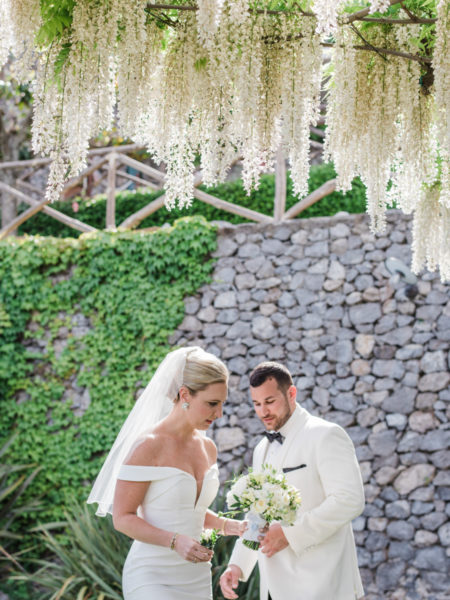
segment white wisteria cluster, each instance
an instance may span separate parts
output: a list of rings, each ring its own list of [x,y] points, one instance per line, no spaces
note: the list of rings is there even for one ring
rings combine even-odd
[[[317,20],[316,31],[319,35],[327,36],[335,32],[338,25],[338,14],[339,6],[344,3],[339,0],[314,0],[312,8]]]
[[[436,106],[438,127],[437,130],[440,147],[442,161],[441,166],[441,177],[442,187],[440,201],[443,205],[450,209],[450,5],[448,0],[439,0],[437,8],[438,21],[436,25],[436,36],[435,47],[433,55],[433,64]]]
[[[391,174],[392,186],[388,192],[387,197],[389,203],[395,204],[407,214],[413,212],[421,201],[421,186],[433,186],[438,178],[437,146],[436,123],[434,112],[434,105],[431,94],[421,92],[420,85],[420,65],[416,62],[396,59],[397,67],[397,110],[398,114],[396,125],[397,136],[396,145],[398,149],[394,160]],[[396,31],[396,36],[399,48],[406,52],[412,52],[413,48],[411,40],[419,37],[418,25],[411,25]]]
[[[90,139],[118,124],[119,133],[147,147],[157,161],[166,163],[166,206],[188,206],[193,198],[195,161],[200,157],[203,182],[210,186],[224,180],[233,161],[240,156],[243,161],[243,181],[247,192],[258,186],[260,175],[273,167],[275,154],[280,148],[289,161],[294,191],[300,197],[308,193],[310,126],[317,123],[321,98],[323,43],[334,42],[331,56],[334,72],[329,82],[325,157],[335,163],[339,189],[349,190],[354,177],[360,176],[367,187],[367,205],[374,231],[383,230],[386,206],[392,203],[414,216],[414,268],[440,266],[442,279],[450,279],[449,254],[444,235],[450,208],[450,7],[447,0],[438,0],[435,46],[431,65],[426,57],[416,61],[404,57],[416,55],[420,24],[376,27],[366,25],[355,32],[347,0],[311,0],[305,14],[293,5],[283,12],[261,10],[261,4],[245,0],[197,0],[197,10],[159,12],[144,0],[76,0],[68,26],[47,45],[41,31],[40,0],[0,0],[0,66],[13,53],[22,78],[29,75],[30,61],[35,60],[33,150],[53,158],[48,184],[47,199],[58,199],[66,179],[79,173],[85,165]],[[444,222],[439,234],[427,239],[426,212]],[[385,12],[394,0],[374,0],[366,3],[366,13]],[[32,54],[39,31],[40,54]],[[397,55],[377,51],[377,47],[397,51]]]
[[[51,156],[53,160],[50,170],[47,192],[47,198],[59,199],[66,176],[78,174],[85,165],[90,139],[101,131],[112,127],[116,100],[115,89],[118,61],[117,57],[119,24],[129,18],[132,24],[122,35],[130,42],[129,36],[133,35],[134,39],[139,36],[138,21],[131,16],[141,4],[137,1],[111,0],[108,4],[83,0],[75,3],[71,37],[62,41],[60,45],[53,45],[48,52],[41,55],[37,67],[33,90],[34,98],[33,151]],[[53,78],[50,72],[60,60],[62,64],[53,85],[47,84]],[[68,49],[68,57],[64,60],[64,49]]]
[[[0,0],[0,69],[6,62],[10,54],[13,54],[15,58],[15,74],[20,81],[25,81],[29,75],[29,69],[31,68],[34,56],[35,42],[36,35],[41,25],[40,3],[39,0]]]
[[[389,7],[391,3],[390,0],[373,0],[370,4],[370,9],[369,13],[372,14],[376,12],[384,13]]]
[[[197,18],[198,32],[200,41],[208,45],[211,44],[219,26],[222,14],[223,2],[225,0],[198,0],[197,4],[198,6]]]
[[[441,133],[439,149],[436,142],[438,138],[437,132],[446,121],[436,108],[435,98],[424,86],[418,61],[366,51],[356,51],[357,37],[353,30],[342,26],[337,33],[334,74],[329,89],[327,127],[325,145],[325,158],[333,161],[338,175],[337,182],[338,189],[349,190],[354,177],[359,175],[367,188],[367,207],[373,231],[383,231],[385,224],[385,211],[387,206],[393,203],[407,213],[414,213],[414,235],[419,237],[413,247],[413,268],[417,272],[426,264],[428,269],[436,269],[439,265],[442,280],[450,279],[449,261],[450,249],[445,234],[449,226],[449,212],[444,209],[444,198],[448,198],[448,180],[445,176],[445,169],[448,164],[448,141]],[[418,38],[418,25],[409,25],[396,30],[382,31],[374,29],[364,33],[374,47],[395,48],[406,53],[414,53],[413,40]],[[428,226],[424,222],[426,214],[430,215]],[[447,102],[450,87],[447,79]]]
[[[385,215],[386,189],[390,178],[390,169],[395,153],[395,146],[397,109],[396,61],[386,59],[370,52],[349,52],[345,48],[346,42],[354,43],[353,33],[348,31],[347,41],[343,27],[338,38],[338,44],[345,47],[336,51],[342,54],[348,52],[345,68],[349,76],[347,95],[346,85],[338,81],[339,70],[334,74],[335,85],[330,89],[329,106],[329,116],[326,141],[326,156],[335,162],[338,178],[338,189],[345,191],[350,189],[352,179],[359,175],[367,187],[368,211],[374,229],[380,231],[384,229]],[[355,73],[351,76],[348,71],[351,67]],[[373,39],[375,46],[378,40]]]
[[[423,267],[427,267],[430,271],[435,271],[439,266],[442,280],[450,280],[450,208],[441,201],[441,191],[438,186],[422,189],[420,201],[415,211],[413,220],[412,267],[415,272],[419,272]]]
[[[165,53],[151,53],[146,57],[147,68],[152,71],[143,87],[146,100],[140,110],[135,104],[140,92],[136,89],[131,95],[133,111],[127,110],[125,98],[119,108],[119,119],[126,124],[125,134],[148,147],[157,158],[167,164],[166,191],[166,204],[173,207],[177,200],[180,205],[188,205],[192,197],[194,182],[193,176],[195,155],[200,154],[203,180],[209,186],[224,179],[234,158],[242,155],[244,186],[248,192],[258,184],[261,173],[271,168],[277,148],[282,145],[291,164],[295,191],[302,195],[306,194],[309,169],[309,126],[317,121],[321,78],[321,55],[318,38],[314,33],[314,23],[294,15],[284,16],[252,15],[247,10],[236,14],[232,3],[225,3],[215,32],[210,32],[209,43],[205,45],[193,14],[181,15],[176,29],[167,39]],[[147,31],[147,38],[155,39],[155,33]],[[124,107],[128,118],[122,117]]]

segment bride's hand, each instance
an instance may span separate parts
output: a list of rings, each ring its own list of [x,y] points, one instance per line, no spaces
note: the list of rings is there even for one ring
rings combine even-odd
[[[213,557],[213,551],[203,546],[198,542],[188,536],[179,534],[176,538],[175,542],[174,549],[181,557],[187,561],[195,563],[200,562],[207,562]]]
[[[247,521],[243,521],[232,519],[226,519],[223,529],[223,533],[228,536],[233,535],[238,536],[242,536],[247,528]]]

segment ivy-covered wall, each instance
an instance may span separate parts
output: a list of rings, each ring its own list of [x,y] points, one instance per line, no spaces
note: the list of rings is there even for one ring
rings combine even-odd
[[[164,228],[151,234],[121,233],[85,234],[78,239],[36,238],[10,239],[0,244],[0,444],[14,431],[19,434],[10,449],[8,458],[11,463],[35,463],[43,467],[27,493],[35,497],[42,496],[44,509],[39,515],[40,523],[60,519],[65,504],[71,496],[85,498],[88,491],[87,482],[92,481],[98,471],[105,452],[111,445],[140,388],[144,385],[169,348],[168,337],[184,318],[183,298],[208,280],[212,265],[210,254],[216,247],[216,229],[200,217],[180,219],[172,228]],[[29,514],[30,524],[37,515]]]

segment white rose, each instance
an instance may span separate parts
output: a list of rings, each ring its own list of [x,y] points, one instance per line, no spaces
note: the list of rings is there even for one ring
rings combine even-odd
[[[284,504],[283,499],[284,494],[282,489],[278,488],[274,490],[273,495],[273,503],[277,506]]]
[[[281,494],[281,502],[283,506],[289,506],[290,502],[290,498],[289,494],[285,491]]]
[[[267,503],[265,499],[263,498],[258,498],[253,505],[253,510],[258,514],[262,514],[267,508]]]
[[[202,536],[201,536],[203,541],[210,541],[213,530],[211,529],[206,529],[202,531]]]
[[[269,498],[269,496],[266,489],[264,488],[260,489],[255,491],[255,495],[257,499],[263,499],[267,502]]]
[[[246,490],[248,481],[248,477],[246,476],[241,476],[233,485],[230,491],[235,495],[239,497],[240,497],[245,490]]]
[[[229,508],[235,503],[235,499],[233,494],[231,490],[227,493],[226,498],[226,502]]]

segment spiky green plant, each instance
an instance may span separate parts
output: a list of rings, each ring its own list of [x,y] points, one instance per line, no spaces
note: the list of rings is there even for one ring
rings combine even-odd
[[[130,539],[117,532],[112,525],[110,518],[96,518],[87,505],[81,506],[74,504],[65,513],[66,522],[44,524],[36,529],[48,552],[47,558],[29,561],[39,567],[32,573],[17,573],[15,579],[32,583],[35,589],[33,600],[122,600],[121,583],[122,568],[130,545]]]
[[[13,435],[0,447],[0,575],[5,575],[14,563],[16,568],[22,568],[17,560],[17,556],[13,554],[14,542],[22,539],[23,535],[14,530],[13,522],[20,516],[24,516],[31,511],[39,510],[39,498],[35,499],[26,503],[20,503],[21,497],[41,469],[32,464],[9,464],[5,462],[8,449],[17,436]]]

